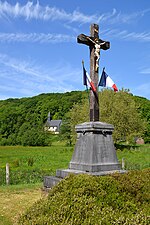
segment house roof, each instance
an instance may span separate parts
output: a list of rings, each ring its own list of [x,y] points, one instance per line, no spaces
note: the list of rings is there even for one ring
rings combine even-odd
[[[45,126],[54,127],[60,127],[60,126],[62,122],[62,120],[47,120],[46,124],[45,125]]]

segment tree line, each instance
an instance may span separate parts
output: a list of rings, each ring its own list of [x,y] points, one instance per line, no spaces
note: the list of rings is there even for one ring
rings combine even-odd
[[[89,120],[89,108],[88,95],[86,92],[76,91],[71,91],[73,92],[41,94],[40,95],[28,98],[0,100],[0,145],[27,145],[35,146],[39,145],[44,146],[51,144],[52,138],[53,135],[44,131],[44,125],[47,119],[48,112],[50,111],[52,119],[62,119],[63,123],[59,137],[66,140],[68,144],[74,143],[76,135],[75,132],[75,125]],[[133,96],[128,90],[122,90],[116,93],[110,90],[106,89],[99,92],[100,106],[100,121],[101,121],[113,124],[115,128],[113,136],[115,142],[126,141],[132,142],[135,137],[143,137],[146,142],[150,143],[150,102],[148,99],[137,96]]]

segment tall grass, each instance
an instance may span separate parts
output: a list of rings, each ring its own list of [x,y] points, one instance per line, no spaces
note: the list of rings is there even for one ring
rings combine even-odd
[[[74,148],[57,145],[59,146],[43,147],[29,147],[15,146],[17,147],[11,146],[8,147],[4,146],[0,146],[0,185],[4,185],[5,183],[5,167],[6,163],[9,163],[10,167],[10,184],[29,183],[33,183],[42,182],[44,176],[47,175],[54,175],[57,168],[67,168],[68,164],[71,159],[73,149]]]
[[[150,168],[150,145],[146,144],[148,145],[127,146],[129,147],[124,146],[123,150],[117,150],[117,155],[120,162],[121,162],[122,158],[124,159],[125,163],[125,169],[130,170],[141,170],[146,168]]]
[[[10,184],[18,184],[33,183],[42,182],[44,175],[54,175],[57,169],[67,168],[72,156],[73,152],[73,147],[68,147],[63,145],[61,143],[48,147],[33,147],[11,146],[0,146],[0,185],[5,185],[5,169],[6,163],[10,163]],[[150,167],[150,145],[144,145],[142,146],[138,146],[135,148],[131,147],[129,150],[125,145],[122,150],[117,149],[117,155],[120,163],[123,157],[125,161],[125,168],[128,170],[139,170]]]

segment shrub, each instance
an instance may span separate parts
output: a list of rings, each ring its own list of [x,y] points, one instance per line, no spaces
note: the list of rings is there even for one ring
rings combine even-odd
[[[62,181],[50,191],[47,199],[42,199],[36,203],[20,218],[19,223],[23,225],[28,224],[36,225],[53,224],[72,224],[76,225],[83,224],[93,224],[109,225],[113,224],[140,225],[148,225],[150,221],[148,216],[149,212],[149,193],[150,187],[148,181],[150,177],[150,170],[144,170],[142,171],[134,171],[127,174],[116,174],[112,176],[96,177],[88,175],[71,175]]]

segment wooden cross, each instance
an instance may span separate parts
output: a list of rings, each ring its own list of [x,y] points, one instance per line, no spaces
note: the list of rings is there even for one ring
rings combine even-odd
[[[90,91],[90,121],[99,121],[99,108],[98,89],[98,82],[99,76],[98,78],[99,67],[100,49],[106,50],[110,48],[110,42],[99,39],[99,26],[96,24],[92,24],[90,28],[90,35],[92,36],[87,36],[83,34],[80,34],[77,38],[77,42],[83,44],[88,45],[90,50],[90,76],[96,88],[96,92]]]

